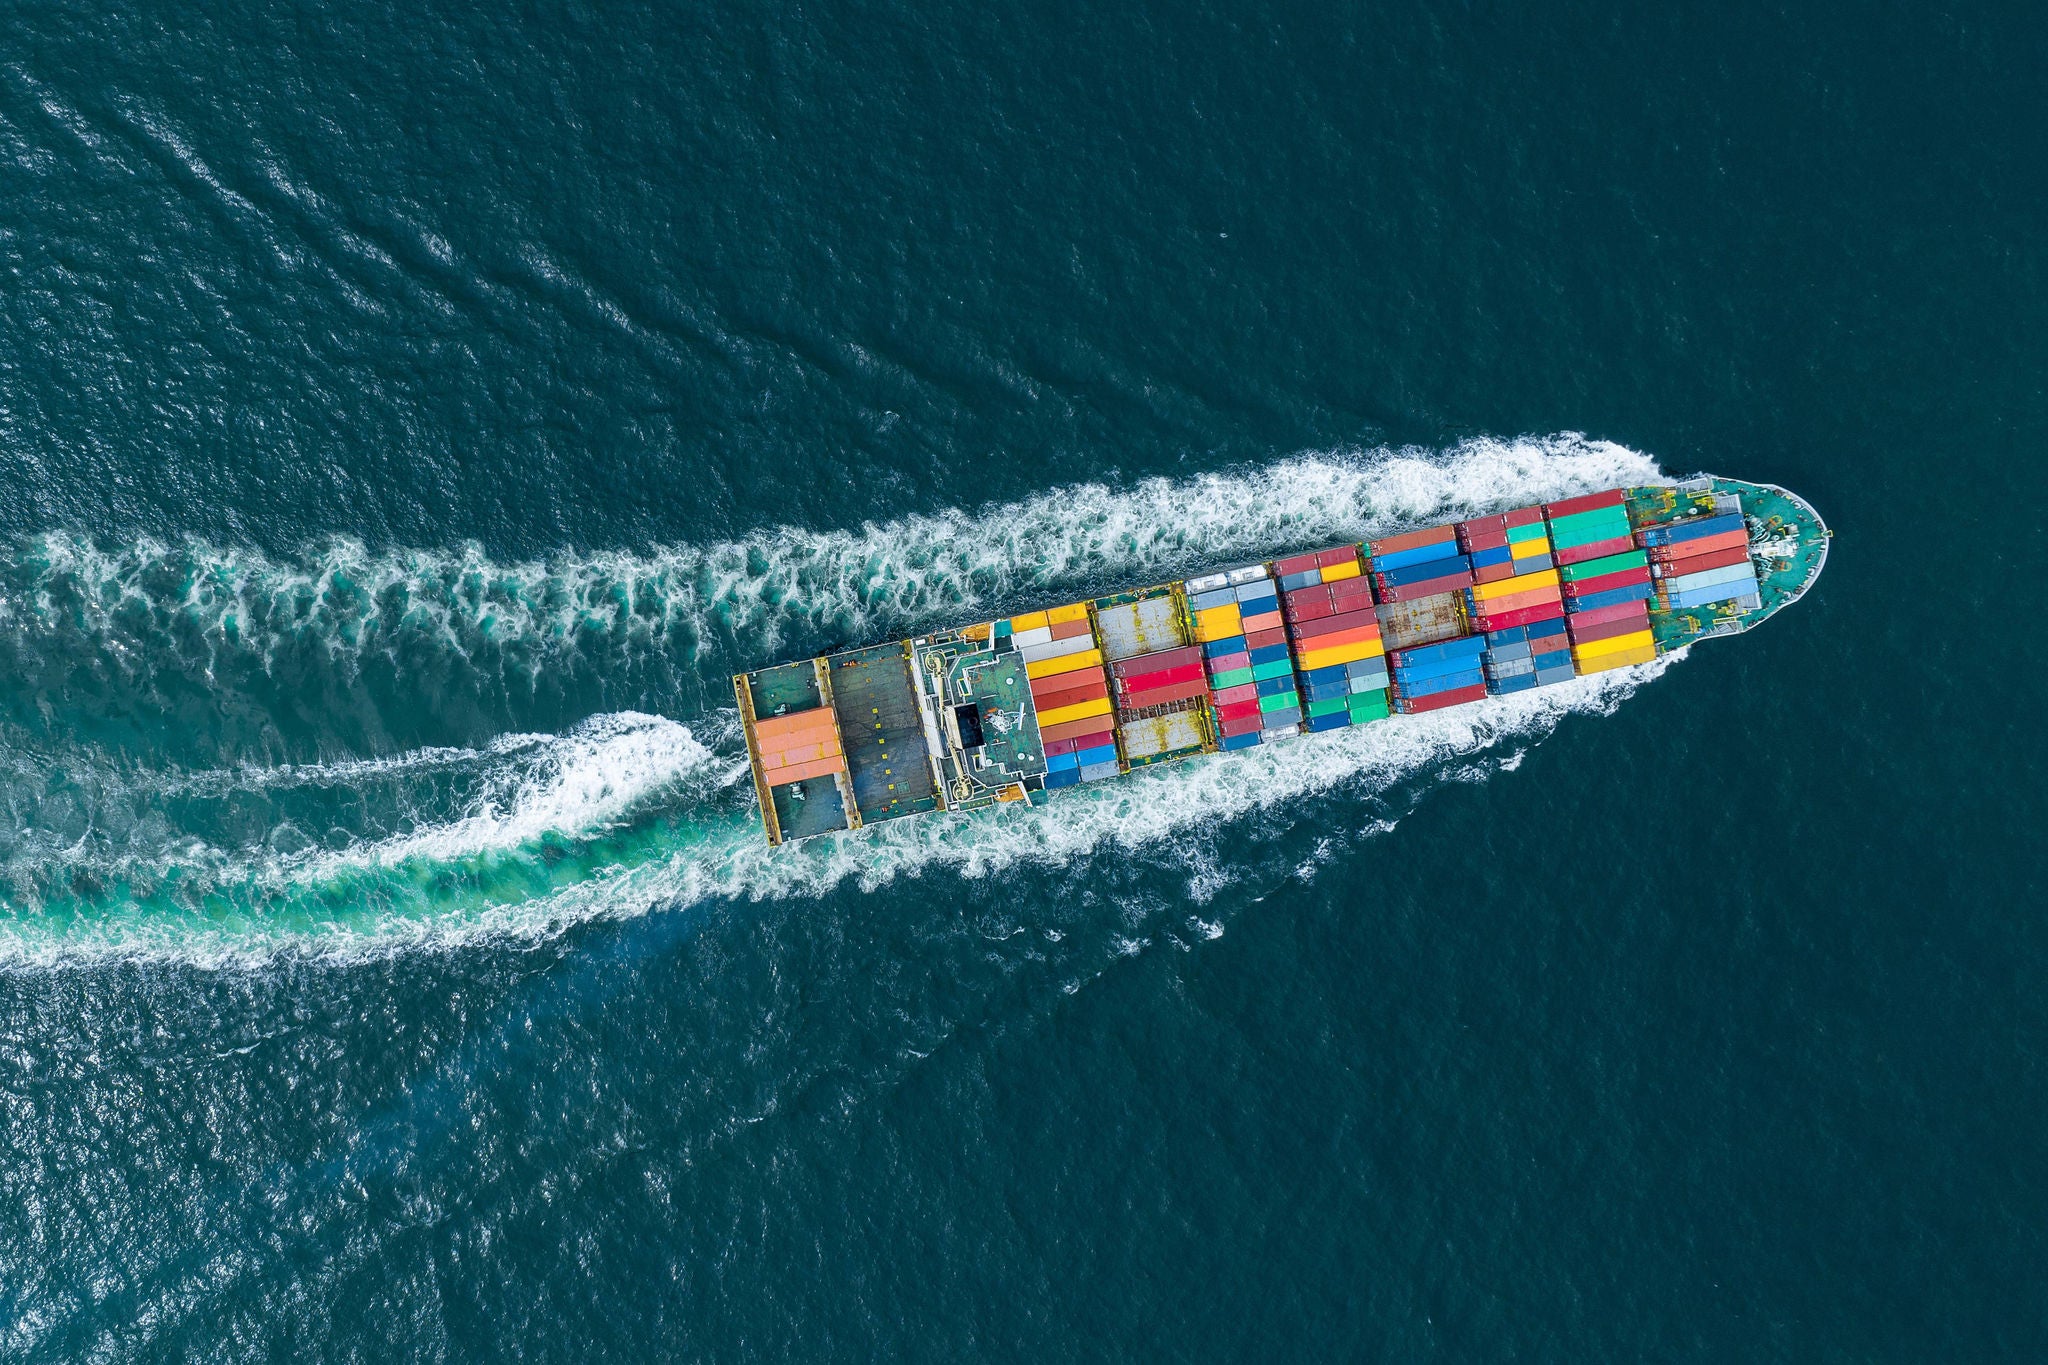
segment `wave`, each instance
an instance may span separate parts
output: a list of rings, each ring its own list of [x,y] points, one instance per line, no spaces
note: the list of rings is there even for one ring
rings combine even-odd
[[[383,756],[197,767],[112,758],[91,744],[58,753],[0,742],[19,835],[0,842],[0,962],[19,967],[132,957],[239,963],[287,954],[350,957],[495,937],[545,937],[576,923],[710,902],[822,896],[848,883],[867,889],[935,870],[977,879],[1025,864],[1073,865],[1107,848],[1185,870],[1187,897],[1202,903],[1243,873],[1216,831],[1333,787],[1375,798],[1410,780],[1465,779],[1505,763],[1571,713],[1605,711],[1672,663],[1670,659],[1531,693],[1181,764],[1056,796],[1040,807],[899,822],[772,851],[761,840],[736,722],[728,706],[667,717],[617,708],[551,733],[512,733],[467,746],[427,744]],[[426,615],[421,626],[468,659],[481,639],[566,649],[598,598],[613,602],[600,632],[648,633],[759,635],[758,658],[798,622],[852,635],[1006,609],[1047,593],[1115,585],[1268,550],[1366,536],[1392,526],[1662,476],[1647,458],[1619,447],[1566,436],[1545,441],[1475,442],[1436,456],[1394,451],[1298,457],[1258,470],[1063,491],[1024,504],[827,535],[781,530],[727,546],[494,569]],[[22,641],[54,629],[142,650],[151,621],[192,644],[254,651],[289,620],[341,653],[412,618],[382,615],[475,556],[362,558],[352,580],[385,585],[353,599],[320,586],[352,575],[237,556],[192,578],[201,552],[189,547],[175,572],[150,568],[139,549],[125,569],[74,542],[35,580],[43,586],[0,600],[0,633]],[[1363,810],[1355,838],[1392,828],[1383,811]]]

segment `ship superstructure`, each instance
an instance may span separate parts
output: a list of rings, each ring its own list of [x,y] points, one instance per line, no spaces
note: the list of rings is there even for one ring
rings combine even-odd
[[[1061,788],[1121,776],[1136,769],[1479,701],[1641,663],[1699,640],[1752,629],[1809,590],[1825,563],[1830,532],[1806,502],[1778,487],[1703,476],[1677,485],[1614,489],[1288,556],[742,674],[733,679],[766,835],[771,845],[901,817],[1048,799]]]

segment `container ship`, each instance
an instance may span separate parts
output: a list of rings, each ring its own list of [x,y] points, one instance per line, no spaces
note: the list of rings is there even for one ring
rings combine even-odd
[[[1830,533],[1807,502],[1774,486],[1704,476],[1671,486],[1619,488],[1303,553],[740,674],[734,684],[764,830],[771,845],[898,818],[1053,799],[1057,791],[1169,763],[1452,707],[1641,663],[1698,640],[1748,631],[1809,590],[1824,566]]]

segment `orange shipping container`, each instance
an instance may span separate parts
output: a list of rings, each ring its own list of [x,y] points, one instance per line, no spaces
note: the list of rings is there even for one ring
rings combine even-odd
[[[1040,726],[1041,739],[1048,744],[1066,739],[1075,739],[1096,734],[1110,734],[1113,729],[1113,723],[1109,716],[1090,717],[1048,726]]]
[[[766,775],[769,786],[780,786],[844,771],[845,765],[843,757],[836,756],[828,758],[822,758],[810,763],[780,770]]]
[[[832,732],[837,728],[831,708],[820,707],[804,711],[760,719],[754,725],[757,740],[764,748],[777,741],[816,731]]]

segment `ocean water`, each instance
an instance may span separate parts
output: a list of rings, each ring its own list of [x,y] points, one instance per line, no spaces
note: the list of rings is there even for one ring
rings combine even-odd
[[[2048,116],[2037,96],[2048,31],[2022,7],[1663,13],[1651,7],[723,7],[86,3],[18,12],[0,77],[0,1360],[2036,1360],[2048,1351],[2048,957],[2041,631],[2031,623],[2048,513]],[[1813,500],[1838,534],[1817,590],[1753,636],[1540,693],[1189,764],[981,819],[913,821],[770,853],[761,843],[727,678],[739,667],[1481,509],[1705,470],[1784,484]]]

